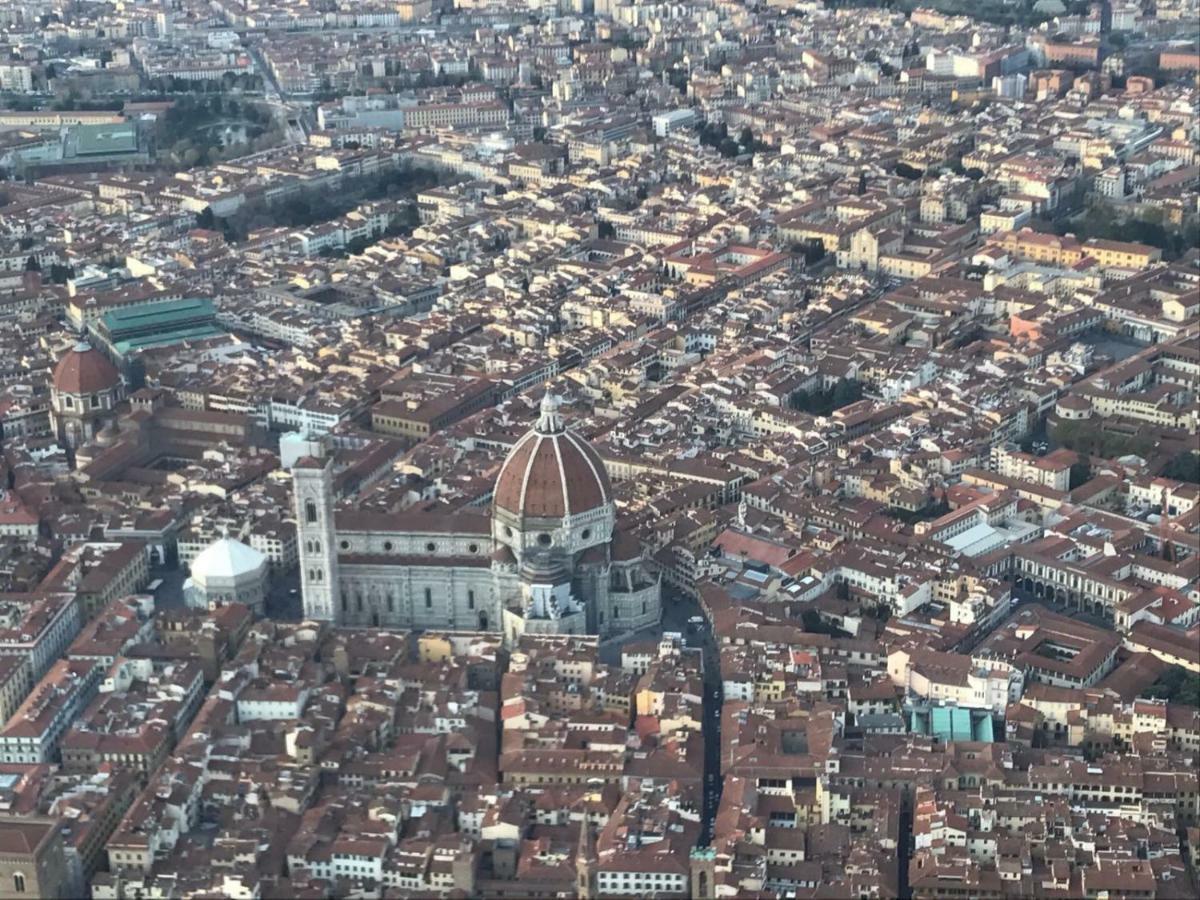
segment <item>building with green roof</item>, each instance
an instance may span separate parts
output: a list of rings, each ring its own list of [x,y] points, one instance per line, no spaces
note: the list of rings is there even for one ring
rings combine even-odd
[[[95,341],[115,363],[124,370],[127,377],[132,383],[140,380],[133,364],[138,351],[149,348],[219,337],[227,333],[216,321],[216,310],[212,300],[205,298],[182,298],[120,308],[102,314],[93,326]]]
[[[73,126],[70,133],[74,141],[74,155],[78,157],[88,157],[134,153],[139,150],[137,129],[134,122],[121,123],[85,124]]]

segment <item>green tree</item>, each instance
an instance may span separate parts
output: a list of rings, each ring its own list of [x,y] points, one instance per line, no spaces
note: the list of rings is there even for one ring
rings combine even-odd
[[[1158,699],[1165,699],[1169,702],[1200,708],[1200,674],[1190,673],[1180,667],[1171,667],[1162,674],[1157,681],[1144,692],[1145,696]]]
[[[841,379],[831,389],[812,392],[801,390],[793,394],[790,402],[793,409],[819,416],[828,415],[835,410],[861,399],[863,395],[862,384],[854,379]]]
[[[723,123],[707,123],[700,129],[700,141],[702,145],[709,146],[716,148],[720,146],[722,142],[728,139],[727,126]]]
[[[1164,468],[1161,473],[1163,477],[1191,483],[1200,484],[1200,452],[1190,451],[1183,451],[1172,458]]]
[[[856,379],[842,379],[835,385],[832,396],[832,404],[834,411],[862,399],[863,392],[861,384]]]
[[[827,634],[836,637],[849,637],[847,633],[824,621],[816,610],[807,607],[801,614],[801,618],[805,632]]]
[[[1071,221],[1070,227],[1081,240],[1092,238],[1137,242],[1160,248],[1167,258],[1177,258],[1195,245],[1195,239],[1200,236],[1200,224],[1193,222],[1183,228],[1167,228],[1160,211],[1153,210],[1138,218],[1124,216],[1112,205],[1102,201],[1089,203],[1083,214]]]
[[[1091,470],[1090,463],[1084,458],[1070,467],[1069,478],[1069,489],[1072,490],[1084,484],[1091,479]]]

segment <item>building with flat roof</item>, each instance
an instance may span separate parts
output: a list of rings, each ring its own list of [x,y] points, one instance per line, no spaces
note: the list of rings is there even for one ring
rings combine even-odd
[[[74,150],[73,156],[80,158],[134,153],[138,151],[139,145],[136,124],[131,122],[116,123],[76,124],[69,129],[67,147]]]

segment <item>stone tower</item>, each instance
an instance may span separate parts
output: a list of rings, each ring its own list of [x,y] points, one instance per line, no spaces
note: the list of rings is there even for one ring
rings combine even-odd
[[[296,506],[297,540],[300,561],[302,598],[305,618],[336,623],[339,619],[340,604],[336,536],[334,521],[333,458],[323,454],[321,457],[306,456],[298,459],[292,467],[293,491]]]
[[[581,818],[580,834],[575,858],[576,880],[576,897],[580,900],[592,900],[596,895],[596,854],[590,825],[586,813]]]
[[[715,881],[716,869],[716,853],[712,847],[693,848],[690,854],[690,872],[691,878],[690,897],[694,900],[712,900],[716,895]]]

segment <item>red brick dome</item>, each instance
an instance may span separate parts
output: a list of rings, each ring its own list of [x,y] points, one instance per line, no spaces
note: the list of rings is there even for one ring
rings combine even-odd
[[[106,391],[116,387],[120,380],[119,372],[102,353],[93,348],[86,341],[81,341],[58,361],[53,373],[52,380],[53,387],[58,391],[70,394],[83,395]]]
[[[518,517],[539,518],[559,518],[579,515],[612,503],[611,484],[603,462],[595,450],[583,439],[564,427],[557,410],[557,401],[548,394],[542,405],[541,415],[536,426],[516,443],[501,469],[493,497],[495,507]]]

